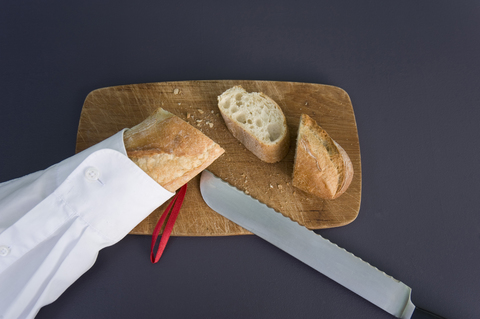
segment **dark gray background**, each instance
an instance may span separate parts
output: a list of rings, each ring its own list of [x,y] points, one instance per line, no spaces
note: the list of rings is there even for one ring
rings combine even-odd
[[[361,149],[363,177],[362,202],[359,217],[348,226],[317,232],[413,288],[413,302],[451,319],[480,318],[480,196],[479,192],[480,50],[480,5],[477,1],[144,1],[0,1],[0,182],[44,168],[74,154],[77,127],[84,98],[94,89],[113,85],[183,80],[226,79],[273,80],[309,82],[339,86],[349,93],[355,110]],[[255,236],[204,238],[172,237],[160,262],[154,265],[149,262],[150,236],[128,236],[118,244],[101,252],[96,264],[55,302],[40,311],[38,318],[389,318],[387,314],[293,258]]]

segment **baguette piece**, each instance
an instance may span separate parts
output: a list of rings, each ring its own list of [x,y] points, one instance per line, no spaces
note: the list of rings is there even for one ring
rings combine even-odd
[[[274,100],[262,93],[255,92],[249,93],[240,86],[234,86],[226,91],[218,97],[218,106],[224,120],[229,131],[249,150],[261,160],[268,163],[274,163],[283,159],[287,154],[289,149],[290,141],[288,129],[285,117],[282,110]]]
[[[182,186],[208,166],[217,158],[224,153],[224,149],[200,131],[166,110],[159,108],[142,122],[124,133],[124,141],[128,157],[151,177],[167,190],[173,192]]]
[[[348,155],[342,147],[331,138],[327,132],[323,129],[311,118],[307,114],[302,114],[301,116],[297,139],[296,151],[295,155],[292,185],[308,193],[310,193],[324,199],[333,199],[337,198],[345,192],[349,186],[353,178],[354,172],[352,163]]]

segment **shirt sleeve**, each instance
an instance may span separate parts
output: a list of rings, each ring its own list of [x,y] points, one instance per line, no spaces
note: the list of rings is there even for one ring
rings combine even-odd
[[[77,279],[93,265],[100,250],[117,242],[155,209],[170,198],[173,194],[162,187],[127,158],[123,145],[123,131],[111,138],[111,139],[45,170],[0,185],[0,318],[33,318],[41,307],[54,301]]]

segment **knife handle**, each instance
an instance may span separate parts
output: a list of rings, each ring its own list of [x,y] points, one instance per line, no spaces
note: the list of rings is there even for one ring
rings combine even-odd
[[[415,309],[411,317],[411,319],[445,319],[445,318],[435,314],[431,312],[418,307],[415,307]]]

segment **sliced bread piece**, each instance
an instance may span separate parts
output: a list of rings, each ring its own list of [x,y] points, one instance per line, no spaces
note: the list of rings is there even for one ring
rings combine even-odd
[[[274,100],[262,93],[253,92],[249,93],[239,85],[226,90],[222,95],[218,96],[218,106],[224,120],[228,129],[243,145],[260,159],[265,162],[270,163],[274,163],[283,159],[288,152],[290,142],[288,130],[285,117],[282,110]]]
[[[342,147],[331,138],[327,132],[323,129],[311,118],[307,114],[302,114],[301,116],[297,139],[292,185],[308,193],[310,193],[324,199],[333,199],[337,198],[347,190],[353,178],[354,173],[352,163],[348,155]]]
[[[141,123],[124,132],[124,141],[128,157],[151,177],[166,189],[173,192],[182,186],[208,166],[225,151],[220,146],[200,131],[166,110],[159,108]]]

